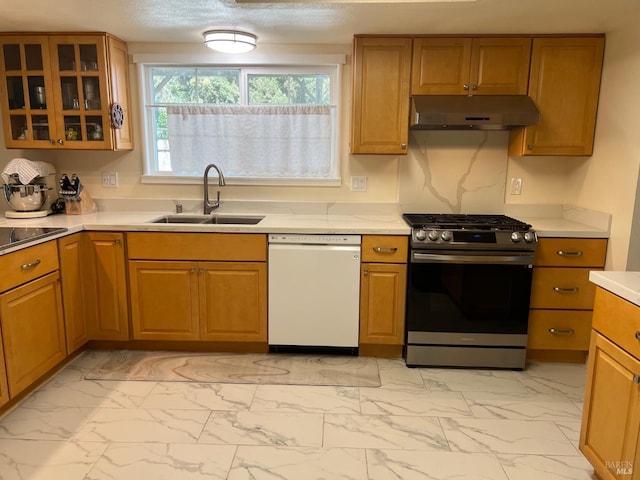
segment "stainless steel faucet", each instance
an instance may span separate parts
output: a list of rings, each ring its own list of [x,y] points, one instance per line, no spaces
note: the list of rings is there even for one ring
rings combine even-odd
[[[204,172],[203,180],[204,186],[204,214],[206,215],[211,213],[212,211],[220,206],[220,190],[217,191],[217,199],[213,203],[209,201],[208,182],[208,177],[210,169],[213,168],[217,171],[218,177],[218,185],[223,186],[226,184],[224,176],[221,170],[217,165],[213,164],[209,164],[206,168]]]

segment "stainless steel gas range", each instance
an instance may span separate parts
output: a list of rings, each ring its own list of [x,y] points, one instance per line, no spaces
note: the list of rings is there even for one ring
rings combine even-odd
[[[502,215],[420,214],[404,214],[404,219],[412,228],[407,298],[405,362],[409,366],[433,366],[524,369],[525,364],[530,293],[537,237],[530,224]]]

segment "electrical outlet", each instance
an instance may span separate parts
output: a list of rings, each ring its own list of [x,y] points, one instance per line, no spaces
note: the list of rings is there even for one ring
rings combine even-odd
[[[358,192],[365,192],[367,188],[367,177],[365,176],[351,176],[351,191]]]
[[[118,173],[116,172],[103,172],[102,175],[102,186],[105,188],[117,188],[118,186]]]
[[[522,178],[518,177],[519,178],[512,178],[511,181],[511,185],[510,194],[513,195],[519,195],[521,194],[522,186]]]

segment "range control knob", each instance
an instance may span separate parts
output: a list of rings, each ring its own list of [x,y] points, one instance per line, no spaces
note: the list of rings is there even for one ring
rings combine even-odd
[[[511,241],[516,243],[521,241],[522,240],[522,236],[520,232],[513,232],[511,235]]]
[[[437,241],[439,237],[438,232],[435,230],[431,230],[427,235],[429,240],[433,241]]]
[[[420,241],[424,241],[426,239],[427,235],[425,229],[415,230],[415,238]]]
[[[446,231],[446,230],[441,233],[441,239],[444,241],[450,241],[452,238],[452,234],[450,231]]]
[[[524,234],[524,238],[525,242],[530,243],[535,241],[536,237],[534,233],[532,232],[527,232]]]

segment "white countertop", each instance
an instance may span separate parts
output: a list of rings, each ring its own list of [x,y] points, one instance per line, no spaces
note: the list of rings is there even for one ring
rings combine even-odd
[[[588,238],[609,238],[609,231],[601,228],[560,217],[552,218],[530,218],[522,217],[518,219],[524,221],[532,225],[535,230],[539,238],[550,237],[565,237]]]
[[[597,285],[634,304],[640,306],[640,272],[616,271],[590,271],[589,280]]]

